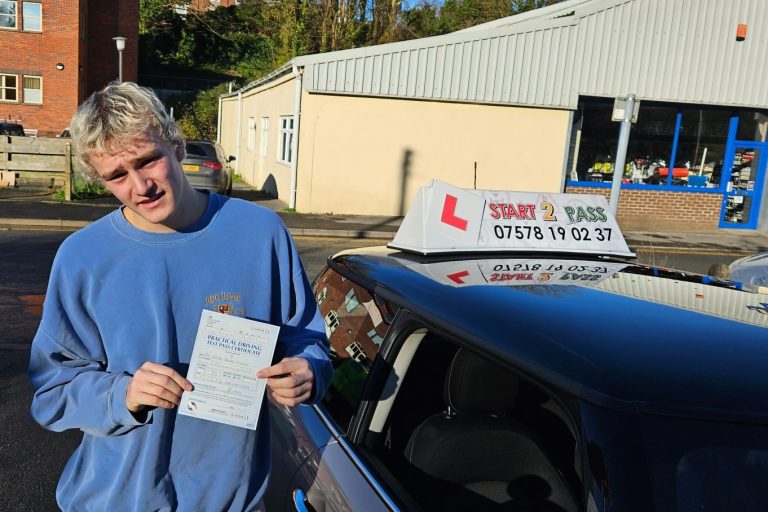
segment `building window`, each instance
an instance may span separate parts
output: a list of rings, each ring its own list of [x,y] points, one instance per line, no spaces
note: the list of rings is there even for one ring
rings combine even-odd
[[[345,296],[344,300],[346,309],[349,314],[359,305],[359,303],[355,295],[355,291],[352,287]]]
[[[256,122],[254,117],[248,117],[248,128],[247,145],[247,149],[249,152],[253,152],[255,148],[256,130]]]
[[[17,1],[0,0],[0,28],[9,29],[17,29]]]
[[[268,146],[269,124],[269,117],[262,117],[262,131],[261,146],[260,153],[262,157],[266,157],[268,152]]]
[[[34,76],[23,76],[23,99],[24,103],[42,104],[42,77]]]
[[[292,163],[292,154],[291,149],[293,144],[294,128],[294,120],[293,116],[281,116],[280,121],[280,139],[278,161],[288,164]]]
[[[17,86],[17,75],[0,74],[0,101],[18,101]]]
[[[325,319],[327,327],[328,334],[332,333],[339,327],[340,323],[340,319],[339,315],[335,310],[331,310],[326,314]]]
[[[42,31],[42,4],[35,2],[23,2],[23,8],[22,25],[24,31]]]

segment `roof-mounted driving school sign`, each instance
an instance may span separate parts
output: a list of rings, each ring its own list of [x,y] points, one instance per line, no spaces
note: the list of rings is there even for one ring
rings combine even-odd
[[[428,186],[421,188],[389,247],[420,253],[425,255],[455,252],[550,252],[607,255],[634,257],[609,209],[607,202],[602,195],[563,194],[462,189],[434,179]]]

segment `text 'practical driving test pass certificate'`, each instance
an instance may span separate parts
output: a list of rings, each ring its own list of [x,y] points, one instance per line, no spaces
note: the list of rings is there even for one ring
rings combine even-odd
[[[279,327],[265,323],[211,311],[203,310],[196,338],[187,378],[195,386],[193,391],[183,393],[179,407],[179,414],[255,430],[257,425],[265,391],[266,380],[257,378],[256,371],[270,366],[275,348]]]

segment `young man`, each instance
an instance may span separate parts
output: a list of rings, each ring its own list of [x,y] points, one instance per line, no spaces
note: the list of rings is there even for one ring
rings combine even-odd
[[[268,393],[275,402],[291,406],[321,399],[331,375],[324,324],[290,236],[275,213],[250,203],[192,190],[180,166],[185,153],[182,139],[154,93],[131,83],[118,83],[96,93],[80,106],[70,125],[74,148],[81,160],[123,204],[121,208],[69,237],[61,246],[54,262],[40,326],[32,346],[29,374],[35,391],[31,411],[35,419],[49,430],[81,429],[86,435],[68,463],[57,488],[57,502],[64,511],[178,511],[212,512],[257,510],[268,479],[270,460],[268,416],[263,413],[256,431],[180,415],[175,411],[183,392],[193,388],[185,377],[203,308],[267,322],[281,327],[275,359],[281,362],[258,372],[258,377],[267,379]]]

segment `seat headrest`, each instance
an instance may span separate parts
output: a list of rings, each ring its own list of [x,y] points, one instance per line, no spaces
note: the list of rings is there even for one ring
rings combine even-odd
[[[444,398],[447,404],[458,412],[466,414],[491,415],[500,416],[512,410],[517,399],[519,380],[516,376],[501,366],[476,355],[470,351],[462,348],[455,355],[448,372],[444,390]]]

